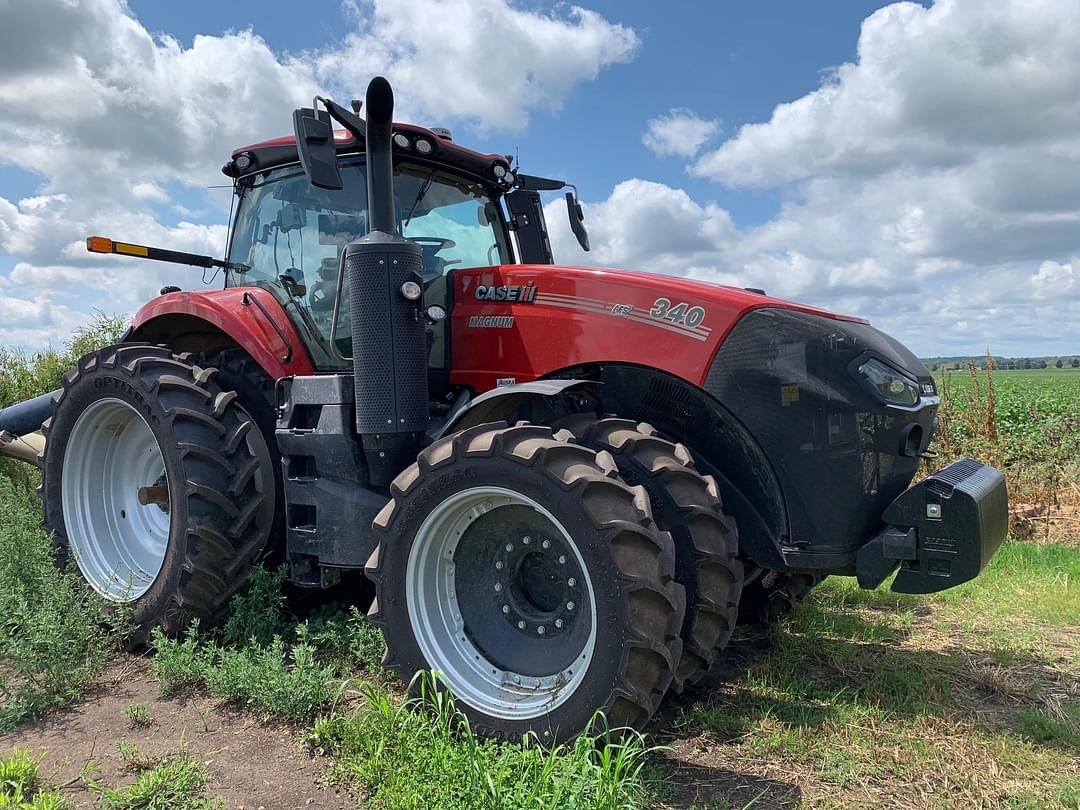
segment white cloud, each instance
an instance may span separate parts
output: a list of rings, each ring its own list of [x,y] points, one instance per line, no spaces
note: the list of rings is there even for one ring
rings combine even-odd
[[[639,36],[628,26],[611,23],[597,13],[573,4],[565,14],[536,12],[514,7],[505,0],[376,0],[357,4],[359,30],[348,35],[342,44],[317,56],[315,61],[318,77],[350,87],[364,87],[372,74],[382,72],[389,78],[402,99],[403,117],[432,124],[461,121],[485,128],[519,131],[527,125],[530,109],[557,110],[576,84],[595,79],[603,67],[632,60],[639,46]]]
[[[818,90],[776,107],[767,123],[750,123],[693,163],[692,172],[728,187],[765,187],[781,189],[783,202],[773,220],[700,245],[701,226],[719,215],[672,205],[678,190],[662,187],[632,200],[636,231],[596,220],[620,213],[609,207],[621,185],[605,203],[588,207],[599,261],[765,288],[777,294],[867,316],[923,353],[993,349],[1004,353],[1075,352],[1080,344],[1080,281],[1072,257],[1080,255],[1080,67],[1080,5],[1073,0],[940,0],[929,7],[901,2],[879,10],[863,21],[856,62],[832,70]],[[663,240],[699,246],[650,257],[624,247],[629,240],[654,238],[639,223],[663,222]],[[574,244],[558,232],[554,238],[564,256],[573,256]],[[553,213],[555,232],[566,216]]]
[[[1001,353],[1074,353],[1080,342],[1080,275],[1075,264],[1049,260],[980,262],[932,257],[913,259],[905,250],[910,234],[905,230],[890,241],[871,229],[873,216],[856,219],[850,212],[839,208],[834,215],[811,206],[787,205],[776,219],[757,227],[737,230],[726,210],[714,204],[699,205],[680,189],[636,178],[619,183],[605,201],[582,204],[594,251],[582,253],[570,231],[562,199],[551,201],[545,211],[556,259],[563,263],[605,266],[676,275],[722,284],[763,288],[770,294],[864,317],[925,355],[943,352],[979,353],[990,347]],[[856,197],[850,205],[857,210],[868,201]]]
[[[1070,0],[938,0],[930,9],[911,2],[895,3],[877,11],[864,20],[858,44],[858,62],[838,66],[821,88],[790,103],[777,105],[768,123],[744,125],[734,137],[698,161],[696,172],[731,185],[771,185],[820,176],[874,176],[905,166],[925,171],[951,169],[970,165],[971,158],[990,150],[1030,147],[1042,150],[1058,143],[1072,144],[1080,111],[1080,97],[1074,91],[1080,75],[1080,54],[1074,44],[1080,27],[1080,5]]]
[[[279,55],[252,30],[195,36],[190,46],[146,30],[122,0],[0,0],[0,160],[42,176],[41,193],[19,200],[6,199],[0,188],[0,255],[12,259],[4,311],[0,316],[0,345],[39,346],[48,337],[62,342],[70,319],[88,319],[93,308],[132,312],[165,282],[197,287],[198,270],[86,255],[83,239],[93,233],[199,253],[222,254],[225,226],[160,222],[155,208],[179,198],[163,216],[195,217],[200,210],[213,210],[209,218],[224,221],[229,194],[189,207],[187,197],[202,198],[205,186],[223,182],[219,168],[234,148],[289,130],[292,110],[322,91],[346,100],[376,72],[390,76],[402,100],[401,117],[436,123],[464,123],[485,129],[521,130],[533,109],[557,109],[567,95],[606,66],[632,59],[640,41],[633,30],[578,7],[547,13],[517,8],[507,0],[379,0],[351,6],[357,30],[317,51]],[[63,317],[16,320],[11,312],[40,313],[48,300]]]
[[[141,181],[134,183],[131,187],[131,192],[132,196],[139,200],[150,202],[161,203],[168,202],[169,198],[167,193],[152,181]]]
[[[718,120],[702,118],[688,108],[673,108],[668,114],[648,120],[642,139],[643,144],[658,156],[678,156],[690,158],[697,154],[701,147],[719,131],[720,125]]]

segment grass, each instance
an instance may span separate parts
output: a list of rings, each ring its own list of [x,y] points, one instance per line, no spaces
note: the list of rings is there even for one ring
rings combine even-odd
[[[230,618],[219,630],[204,634],[196,623],[179,639],[168,639],[156,630],[151,641],[155,654],[151,664],[165,694],[200,687],[264,716],[278,716],[295,720],[310,719],[319,711],[330,707],[349,681],[361,673],[378,680],[383,643],[381,635],[358,610],[329,605],[304,621],[286,621],[282,592],[284,573],[257,570],[247,591],[233,598]]]
[[[59,571],[53,563],[44,533],[37,527],[41,519],[38,501],[32,491],[0,474],[0,731],[8,731],[24,720],[40,716],[49,709],[78,700],[118,650],[126,626],[123,613],[109,611],[76,574]]]
[[[70,803],[65,800],[58,790],[45,786],[39,774],[41,755],[35,757],[25,750],[16,747],[6,756],[0,759],[0,808],[10,808],[14,810],[64,810],[70,807]]]
[[[705,735],[732,767],[781,768],[795,775],[806,807],[877,804],[888,800],[904,806],[1074,807],[1080,784],[1080,641],[1075,629],[1080,610],[1080,552],[1060,545],[1006,544],[980,579],[936,596],[913,598],[884,590],[860,591],[847,579],[829,579],[788,623],[746,643],[755,650],[749,662],[712,697],[689,709],[680,720],[684,733]]]
[[[154,763],[141,756],[135,746],[120,740],[117,745],[120,755],[136,773],[135,779],[127,784],[113,787],[102,784],[89,774],[85,779],[88,789],[97,799],[97,806],[103,810],[214,810],[224,807],[224,799],[219,796],[209,797],[207,787],[211,777],[206,768],[181,745],[181,751]],[[93,770],[92,763],[87,770]]]
[[[650,790],[644,774],[650,750],[643,736],[631,733],[618,740],[587,733],[572,744],[548,750],[529,737],[519,743],[480,742],[446,694],[433,688],[433,679],[424,672],[419,698],[399,700],[385,689],[368,685],[363,688],[363,705],[353,711],[318,719],[308,737],[309,745],[336,758],[333,776],[365,797],[365,807],[393,810],[422,807],[452,807],[467,810],[594,808],[598,810],[617,810],[649,806]]]
[[[951,374],[944,378],[940,463],[965,454],[1002,464],[1014,503],[1024,504],[1013,531],[1038,542],[1008,542],[979,579],[938,595],[922,598],[858,589],[850,579],[830,578],[789,622],[766,633],[739,632],[732,652],[736,664],[715,689],[686,695],[667,751],[636,735],[620,743],[594,735],[550,752],[529,739],[509,743],[481,742],[443,697],[421,704],[386,679],[380,667],[382,637],[356,608],[335,603],[295,616],[283,594],[283,573],[259,571],[219,628],[192,627],[180,640],[155,636],[152,669],[165,693],[201,689],[260,716],[287,720],[328,763],[329,778],[348,786],[367,808],[645,808],[663,801],[665,771],[673,785],[686,780],[685,762],[701,758],[724,779],[701,776],[697,808],[773,807],[797,800],[805,807],[894,805],[1071,808],[1080,807],[1080,594],[1080,524],[1066,520],[1080,502],[1080,372],[1003,372]],[[78,577],[53,567],[33,490],[37,477],[29,467],[0,463],[0,731],[81,698],[121,647],[125,618],[106,609]],[[135,775],[130,784],[115,787],[87,781],[99,806],[112,808],[215,807],[205,769],[187,752],[152,762],[126,743],[121,751]],[[0,406],[55,388],[76,355],[114,337],[118,323],[105,321],[79,335],[66,348],[33,357],[0,353]],[[64,807],[63,799],[38,776],[39,758],[17,750],[0,762],[0,807]],[[150,722],[151,706],[133,704],[124,713],[133,729]]]
[[[124,708],[122,712],[125,718],[128,722],[131,728],[143,728],[147,727],[151,724],[152,720],[150,716],[150,705],[148,701],[144,701],[136,704],[131,704]]]

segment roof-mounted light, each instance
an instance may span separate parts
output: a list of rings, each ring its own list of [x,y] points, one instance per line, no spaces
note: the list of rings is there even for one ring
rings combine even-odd
[[[432,142],[424,138],[418,138],[415,143],[415,148],[418,153],[422,155],[430,155],[434,150],[434,146]]]
[[[408,149],[411,145],[407,136],[402,133],[398,132],[394,134],[392,139],[395,146],[400,149]]]

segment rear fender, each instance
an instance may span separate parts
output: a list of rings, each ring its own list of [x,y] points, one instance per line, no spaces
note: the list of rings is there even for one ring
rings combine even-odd
[[[273,294],[259,287],[233,287],[214,291],[169,293],[158,297],[142,307],[135,316],[128,340],[150,342],[167,345],[175,351],[203,351],[233,344],[245,350],[272,379],[315,374],[315,368],[301,336]]]

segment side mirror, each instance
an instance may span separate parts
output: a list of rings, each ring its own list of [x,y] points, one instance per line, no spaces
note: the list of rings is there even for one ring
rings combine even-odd
[[[584,224],[584,219],[583,210],[573,191],[567,191],[565,197],[571,230],[574,234],[581,248],[586,252],[590,251],[590,243],[588,234]]]
[[[307,108],[295,109],[293,115],[294,130],[300,161],[312,185],[329,190],[339,190],[344,187],[339,169],[331,119],[328,112]]]

